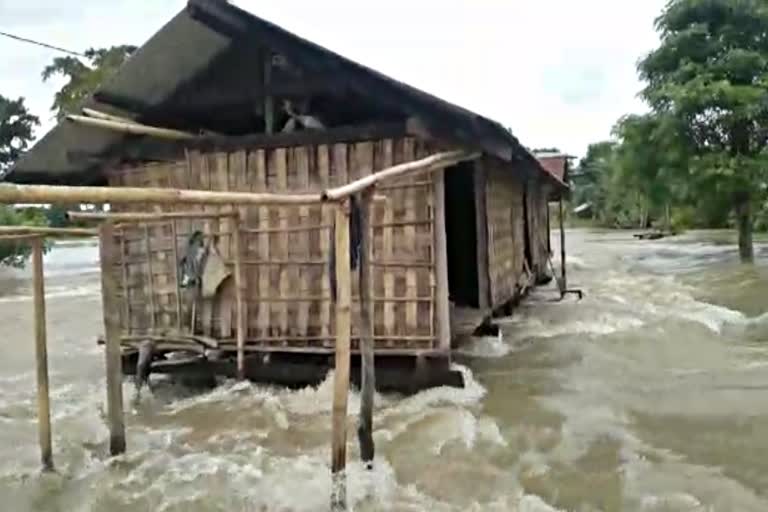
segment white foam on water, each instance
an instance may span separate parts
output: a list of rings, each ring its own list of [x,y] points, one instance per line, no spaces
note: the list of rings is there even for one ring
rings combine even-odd
[[[608,335],[618,332],[641,328],[646,323],[643,319],[632,315],[601,311],[589,319],[575,319],[571,317],[553,317],[546,322],[540,318],[533,317],[512,322],[505,322],[504,325],[515,325],[507,331],[513,333],[515,339],[521,340],[526,339],[542,339],[573,335],[593,335],[597,336]]]
[[[97,285],[88,285],[86,286],[50,286],[46,288],[45,298],[48,300],[55,300],[65,298],[77,298],[100,299],[100,287]],[[19,294],[4,297],[0,297],[0,303],[32,302],[32,294]]]
[[[457,349],[454,352],[459,355],[477,358],[498,358],[506,356],[511,352],[512,348],[505,340],[501,329],[500,328],[498,336],[494,336],[472,337],[465,342]]]
[[[703,512],[706,510],[701,503],[696,497],[686,493],[670,493],[663,495],[646,495],[641,500],[641,507],[643,511],[664,511],[671,510],[683,512],[687,511],[694,512]]]

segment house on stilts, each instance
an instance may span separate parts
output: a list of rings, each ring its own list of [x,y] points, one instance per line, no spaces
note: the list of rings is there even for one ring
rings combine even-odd
[[[381,389],[409,389],[456,380],[450,369],[451,344],[549,276],[549,198],[567,188],[563,179],[545,168],[504,126],[362,66],[221,0],[191,0],[82,105],[83,112],[66,117],[19,160],[6,179],[18,184],[136,187],[298,194],[318,193],[390,167],[455,149],[479,156],[377,184],[371,222],[374,326],[377,382]],[[152,371],[185,374],[208,372],[233,376],[236,329],[234,264],[236,251],[242,252],[247,378],[299,386],[321,380],[332,363],[334,348],[334,305],[331,270],[334,213],[330,205],[160,205],[149,202],[144,205],[112,205],[111,212],[188,212],[186,217],[120,223],[115,229],[113,259],[106,263],[117,283],[125,373],[132,373],[138,343],[147,338],[157,340],[160,351],[187,351],[192,339],[201,352],[182,361],[156,360]],[[190,295],[179,263],[197,239],[209,248],[206,266],[217,265],[218,278],[200,301]],[[357,352],[358,327],[352,326],[352,351]],[[356,306],[357,283],[353,283],[353,312]],[[228,214],[238,212],[238,223]]]

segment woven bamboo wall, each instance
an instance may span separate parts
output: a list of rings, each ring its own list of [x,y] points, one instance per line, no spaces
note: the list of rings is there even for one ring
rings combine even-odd
[[[509,166],[496,160],[488,158],[485,164],[487,170],[486,201],[488,224],[488,260],[492,303],[494,307],[503,304],[515,296],[518,287],[522,282],[524,275],[525,244],[524,231],[523,186]]]
[[[536,180],[533,180],[527,183],[526,190],[527,210],[529,213],[529,223],[530,229],[529,234],[531,247],[532,269],[536,275],[540,275],[544,273],[547,267],[547,260],[549,253],[549,246],[548,201],[549,190],[546,185]]]
[[[330,295],[328,265],[333,213],[332,205],[239,207],[247,294],[248,344],[271,348],[331,348],[334,340],[334,305]],[[204,154],[189,152],[186,162],[121,169],[110,174],[110,185],[293,193],[318,192],[330,186],[338,186],[388,166],[428,155],[434,151],[426,143],[410,138],[392,140]],[[423,174],[386,182],[377,188],[377,194],[387,196],[387,202],[375,202],[373,216],[374,334],[378,349],[427,349],[436,346],[433,192],[432,176]],[[190,232],[198,228],[212,238],[227,264],[233,265],[232,219],[201,220],[162,221],[127,227],[118,232],[121,260],[113,263],[121,283],[122,327],[128,334],[189,329],[190,312],[189,300],[177,288],[176,265]],[[195,330],[226,340],[234,338],[234,286],[228,278],[211,312],[204,312]],[[353,348],[356,348],[358,302],[353,301]],[[220,211],[230,207],[200,206],[200,212]],[[133,205],[127,210],[170,211],[147,205],[140,209]],[[186,211],[194,209],[187,205],[174,209]],[[357,293],[357,282],[353,286],[353,300]]]

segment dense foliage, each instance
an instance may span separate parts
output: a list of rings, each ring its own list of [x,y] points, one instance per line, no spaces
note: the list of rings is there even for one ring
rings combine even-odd
[[[655,24],[661,38],[660,46],[639,62],[638,70],[646,85],[641,94],[652,110],[645,116],[626,116],[618,122],[614,132],[615,140],[593,145],[576,173],[577,201],[590,202],[593,217],[606,224],[622,226],[645,226],[649,221],[718,227],[728,224],[738,226],[740,251],[743,260],[752,259],[751,234],[757,209],[758,227],[768,215],[765,211],[768,156],[768,3],[763,0],[671,0]]]
[[[42,77],[45,81],[56,75],[60,75],[68,79],[67,83],[55,94],[52,109],[59,119],[68,114],[75,114],[83,101],[94,92],[97,88],[114,74],[117,70],[130,56],[136,50],[136,46],[122,45],[108,48],[96,49],[88,49],[84,54],[88,62],[76,57],[57,57],[43,70]]]
[[[28,111],[22,98],[11,100],[0,95],[0,179],[17,158],[26,150],[33,137],[34,128],[39,124],[39,119]]]

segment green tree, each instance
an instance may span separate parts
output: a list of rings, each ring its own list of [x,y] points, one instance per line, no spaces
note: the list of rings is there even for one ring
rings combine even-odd
[[[43,70],[42,77],[44,82],[54,76],[60,75],[68,79],[66,83],[55,95],[51,110],[55,112],[58,119],[62,119],[65,115],[76,113],[85,99],[91,95],[97,88],[115,73],[137,48],[134,46],[123,45],[99,49],[89,49],[85,52],[86,62],[76,57],[57,57]]]
[[[636,195],[639,212],[639,226],[646,227],[651,219],[663,218],[666,227],[671,228],[671,208],[673,203],[680,203],[687,199],[688,167],[690,146],[682,126],[674,117],[650,114],[624,116],[615,126],[614,133],[618,140],[615,150],[616,159],[615,182],[622,192],[632,190]]]
[[[661,45],[640,62],[639,68],[642,77],[648,83],[642,94],[656,113],[672,117],[681,123],[691,144],[692,150],[690,185],[702,193],[728,197],[737,219],[740,257],[744,261],[751,261],[753,257],[752,234],[753,204],[763,198],[759,193],[765,181],[766,147],[768,139],[768,4],[765,0],[671,0],[655,24],[661,37]]]
[[[608,187],[613,171],[614,150],[616,143],[612,141],[603,141],[590,145],[585,156],[571,175],[574,189],[573,200],[576,204],[591,203],[592,219],[605,221],[604,214],[608,198]]]
[[[24,104],[23,98],[12,100],[0,95],[0,179],[21,154],[26,150],[33,137],[34,128],[39,125],[39,119],[30,113]]]
[[[16,100],[10,100],[0,95],[0,180],[10,167],[26,149],[33,138],[34,129],[39,123],[38,118],[28,112],[22,97]],[[0,205],[0,225],[40,224],[44,224],[44,219],[40,213],[20,212],[9,206]],[[0,265],[22,266],[29,253],[29,247],[24,244],[3,241],[0,245]]]

